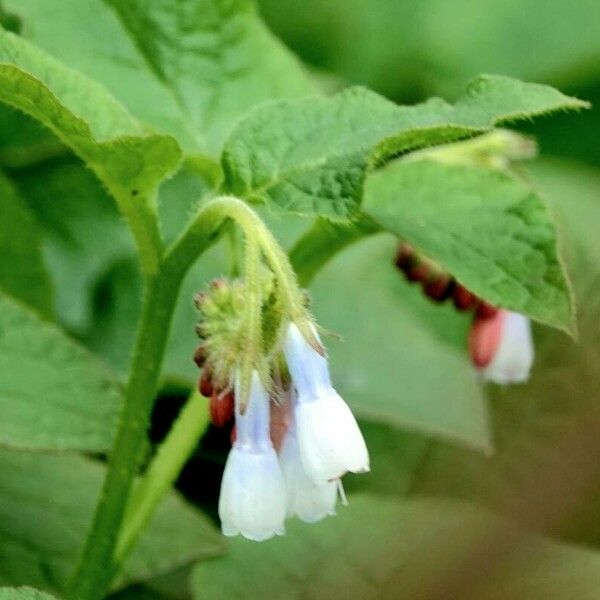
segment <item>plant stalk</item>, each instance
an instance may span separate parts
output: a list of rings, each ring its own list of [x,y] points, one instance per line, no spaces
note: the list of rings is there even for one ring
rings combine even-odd
[[[196,446],[209,421],[208,403],[195,389],[180,412],[175,422],[151,462],[143,477],[135,486],[130,496],[115,550],[114,562],[119,565],[126,559],[164,495],[176,481],[181,470]]]
[[[71,582],[68,597],[74,600],[95,600],[103,598],[110,585],[115,569],[113,558],[117,537],[123,518],[127,501],[147,443],[147,431],[154,399],[156,394],[161,365],[166,345],[171,319],[178,293],[180,281],[158,275],[146,280],[141,315],[124,402],[121,412],[116,438],[109,458],[108,469],[92,525],[79,566]]]

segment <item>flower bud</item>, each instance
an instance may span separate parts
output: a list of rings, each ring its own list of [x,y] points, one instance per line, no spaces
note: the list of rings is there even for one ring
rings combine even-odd
[[[469,342],[470,353],[474,364],[485,379],[500,384],[522,383],[528,379],[534,356],[534,351],[529,319],[521,314],[500,309],[494,316],[487,318],[475,318],[471,331]]]
[[[469,310],[475,306],[477,299],[475,295],[460,284],[456,282],[453,292],[453,297],[454,303],[456,308],[461,311],[465,311]]]
[[[193,359],[196,365],[200,368],[202,368],[207,358],[206,354],[207,354],[205,346],[201,345],[196,350],[193,356]]]
[[[208,367],[204,367],[199,383],[198,387],[199,391],[203,396],[207,397],[211,397],[213,392],[212,373]]]
[[[477,308],[476,316],[481,319],[486,319],[494,317],[498,313],[498,309],[492,305],[484,301],[481,301]]]
[[[437,302],[443,302],[452,295],[454,287],[454,281],[448,274],[441,274],[440,275],[434,276],[424,283],[423,288],[426,295],[431,299]]]
[[[234,395],[233,391],[220,392],[214,389],[213,388],[209,403],[209,410],[211,422],[217,427],[224,427],[233,418],[234,406]]]

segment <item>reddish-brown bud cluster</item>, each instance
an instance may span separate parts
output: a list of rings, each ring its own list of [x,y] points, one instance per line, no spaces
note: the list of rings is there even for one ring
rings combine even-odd
[[[438,265],[419,254],[410,244],[401,243],[395,258],[395,266],[404,273],[407,281],[420,283],[425,295],[436,302],[443,302],[451,298],[456,308],[461,311],[474,311],[477,317],[483,319],[495,317],[498,309],[479,298],[459,283],[450,275],[442,270]]]
[[[228,389],[225,390],[217,389],[213,382],[211,370],[205,363],[206,359],[206,349],[201,345],[194,354],[193,359],[197,366],[202,368],[202,373],[198,381],[198,389],[201,394],[209,399],[209,410],[211,422],[218,427],[223,427],[227,425],[233,417],[234,407],[234,394],[232,390]]]

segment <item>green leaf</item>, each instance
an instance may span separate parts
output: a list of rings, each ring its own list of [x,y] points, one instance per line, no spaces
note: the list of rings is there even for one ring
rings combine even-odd
[[[498,124],[524,119],[562,109],[584,108],[586,104],[546,86],[524,83],[500,76],[482,76],[472,82],[464,95],[452,106],[437,97],[417,106],[398,106],[373,93],[361,88],[352,88],[333,97],[274,102],[252,112],[235,127],[225,145],[222,160],[227,190],[239,196],[295,212],[321,215],[343,220],[356,215],[361,199],[365,173],[368,168],[399,152],[456,139],[489,130]]]
[[[152,133],[127,112],[101,85],[66,67],[24,40],[8,32],[0,31],[0,100],[30,115],[47,127],[90,166],[116,199],[120,209],[127,218],[146,259],[146,269],[151,270],[156,268],[158,248],[160,244],[155,212],[152,199],[159,183],[177,167],[180,159],[180,151],[177,143],[172,137]]]
[[[111,199],[91,172],[72,157],[16,172],[14,178],[21,194],[34,212],[44,232],[44,254],[55,285],[56,309],[60,322],[79,334],[85,334],[90,327],[92,319],[92,296],[99,279],[127,257],[133,257],[135,252],[131,238]]]
[[[28,116],[6,105],[0,105],[0,166],[12,169],[18,169],[62,155],[68,152],[67,148],[48,130],[43,127],[40,123]]]
[[[311,308],[324,328],[342,336],[342,341],[324,338],[330,357],[333,380],[337,389],[359,415],[366,419],[407,430],[454,441],[479,449],[490,449],[491,443],[488,427],[486,401],[467,356],[465,339],[468,321],[448,306],[441,307],[427,301],[417,289],[409,287],[392,265],[397,242],[389,236],[379,235],[356,244],[338,256],[320,272],[311,288],[312,300]]]
[[[312,600],[330,598],[361,599],[390,598],[475,598],[482,600],[517,598],[529,600],[567,600],[571,598],[591,600],[597,597],[600,554],[587,549],[565,545],[518,530],[513,524],[467,504],[424,500],[400,501],[357,496],[350,498],[350,505],[339,509],[338,516],[313,525],[289,522],[286,537],[273,539],[260,545],[238,538],[232,540],[230,553],[225,559],[196,565],[192,582],[195,599],[244,597],[249,600],[284,598]]]
[[[2,587],[0,590],[0,600],[54,600],[54,597],[44,592],[41,592],[32,588],[26,587],[14,588]]]
[[[492,303],[527,315],[539,321],[574,333],[575,327],[570,290],[557,249],[557,232],[546,208],[537,193],[527,185],[506,174],[479,168],[443,165],[432,161],[404,162],[400,160],[373,174],[367,181],[364,208],[382,227],[414,245],[418,249],[439,263],[467,288]]]
[[[106,451],[111,445],[116,424],[116,417],[121,401],[121,389],[103,364],[70,339],[57,327],[41,320],[35,314],[7,296],[0,294],[0,414],[0,444],[31,449]]]
[[[391,98],[411,98],[455,91],[480,72],[500,73],[528,80],[544,81],[562,87],[597,78],[600,73],[600,7],[595,0],[574,0],[570,3],[529,0],[525,3],[513,3],[502,0],[471,1],[422,0],[418,4],[393,0],[366,2],[362,0],[309,0],[299,3],[295,0],[260,0],[261,11],[267,22],[290,47],[311,64],[334,72],[348,81],[366,85]]]
[[[137,117],[175,136],[188,153],[202,152],[217,157],[225,135],[234,121],[255,104],[274,98],[299,96],[312,92],[312,87],[298,60],[273,37],[260,20],[253,3],[247,0],[193,0],[183,3],[173,0],[150,2],[139,0],[47,0],[43,3],[32,0],[5,0],[6,7],[20,16],[24,25],[23,34],[61,61],[101,83]],[[111,39],[111,53],[105,51],[106,39]],[[74,19],[79,23],[77,27],[70,26]]]
[[[105,471],[102,465],[77,456],[60,456],[0,450],[0,518],[3,540],[0,555],[0,582],[27,583],[43,589],[62,590],[78,559],[80,548],[90,523]],[[221,538],[206,518],[173,494],[167,497],[156,513],[130,560],[126,564],[119,585],[142,580],[203,558],[212,557],[222,552]]]
[[[195,0],[184,5],[175,0],[163,0],[159,6],[140,0],[107,0],[120,16],[122,22],[142,51],[146,59],[160,78],[170,83],[179,102],[187,112],[187,118],[206,138],[206,146],[211,155],[217,155],[232,124],[253,105],[276,98],[302,96],[315,91],[299,63],[268,31],[259,19],[253,2],[248,0]]]
[[[11,182],[0,173],[0,257],[0,288],[33,307],[45,315],[51,314],[53,302],[52,286],[42,257],[41,246],[41,230],[27,207],[19,196]]]

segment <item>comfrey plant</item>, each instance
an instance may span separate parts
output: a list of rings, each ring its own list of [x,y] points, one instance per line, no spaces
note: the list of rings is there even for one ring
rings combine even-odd
[[[389,333],[401,311],[401,285],[383,254],[361,254],[362,272],[335,283],[336,269],[320,281],[335,309],[327,316],[317,292],[309,312],[306,289],[335,254],[364,239],[402,245],[396,264],[436,302],[451,298],[459,310],[472,312],[471,356],[483,378],[504,383],[526,380],[534,356],[528,320],[575,333],[572,296],[560,253],[557,230],[541,197],[514,163],[535,153],[533,141],[505,127],[558,111],[583,109],[586,103],[546,86],[493,75],[478,76],[452,104],[439,98],[404,107],[360,86],[329,93],[266,29],[251,1],[190,0],[186,2],[3,0],[0,12],[0,103],[0,160],[7,173],[0,175],[0,294],[0,449],[1,495],[16,516],[3,519],[0,559],[1,580],[31,583],[15,565],[35,555],[34,578],[68,600],[97,600],[107,596],[140,538],[140,555],[128,564],[127,579],[136,581],[168,571],[195,557],[222,552],[222,539],[198,510],[171,496],[164,512],[156,512],[206,431],[208,419],[223,427],[235,420],[219,505],[223,533],[261,540],[283,533],[289,516],[313,523],[333,513],[344,494],[341,483],[344,473],[369,471],[369,454],[356,420],[337,390],[365,417],[375,414],[389,426],[488,448],[489,418],[464,353],[447,364],[464,367],[475,399],[465,403],[427,386],[427,369],[448,358],[447,348],[420,342],[407,316],[402,329]],[[193,359],[201,366],[200,393],[191,393],[162,441],[148,443],[154,404],[173,385],[189,393],[195,372],[186,371],[195,342],[191,295],[209,279],[196,264],[209,248],[222,243],[229,260],[198,265],[224,275],[196,297],[201,341]],[[336,381],[332,381],[322,333],[327,326],[350,338],[360,329],[360,352],[336,360]],[[45,490],[31,492],[44,534],[38,544],[24,525],[33,521],[31,506],[15,502],[10,489],[25,497],[29,482],[28,476]],[[416,355],[418,390],[402,384],[401,366],[414,347]],[[374,363],[381,343],[391,368],[374,374],[359,361]],[[132,314],[120,315],[120,302],[96,302],[117,295],[122,283]],[[277,243],[289,218],[297,226],[292,244]],[[341,325],[328,322],[339,306],[352,314]],[[68,539],[68,545],[48,550],[47,541]],[[455,375],[446,367],[432,385]],[[75,514],[65,538],[65,514]],[[359,319],[347,308],[351,304],[364,310]],[[110,40],[110,53],[96,51],[105,40]],[[164,531],[173,531],[178,544],[169,544]],[[158,522],[158,534],[140,537]],[[375,391],[387,376],[386,395]]]
[[[214,282],[209,290],[196,296],[196,304],[202,317],[196,329],[203,342],[194,357],[204,370],[198,384],[201,393],[210,397],[212,420],[222,426],[228,419],[226,415],[230,410],[235,416],[234,442],[224,470],[219,503],[219,513],[223,533],[228,536],[240,534],[249,539],[261,541],[284,533],[285,516],[296,516],[305,521],[314,522],[334,513],[339,490],[345,503],[341,479],[346,472],[362,473],[369,470],[369,458],[364,439],[349,407],[332,386],[325,350],[313,321],[304,305],[305,297],[293,279],[280,283],[274,271],[264,272],[262,264],[258,266],[247,262],[245,279],[231,282],[221,279]],[[271,412],[283,414],[275,437],[271,432]],[[283,286],[298,304],[289,305],[286,297],[280,294]],[[273,256],[285,256],[278,248],[270,247],[266,253]],[[248,388],[244,389],[244,368],[250,372]],[[277,273],[290,273],[289,268],[279,266]],[[248,240],[247,251],[251,255],[254,242]]]

